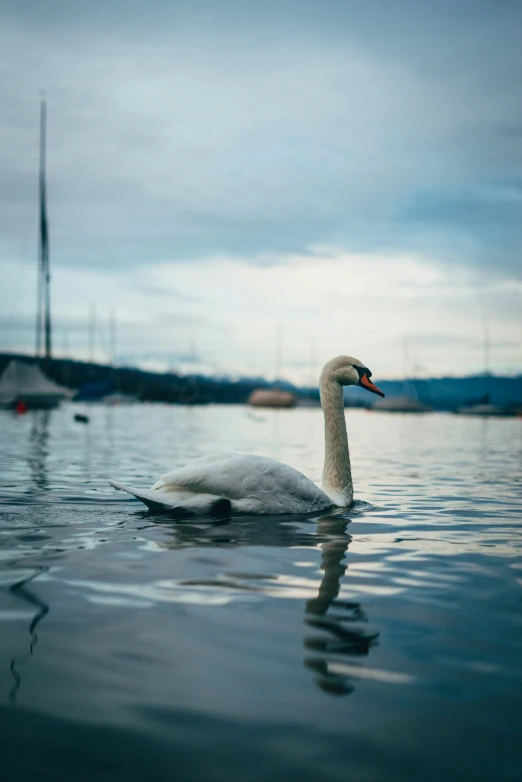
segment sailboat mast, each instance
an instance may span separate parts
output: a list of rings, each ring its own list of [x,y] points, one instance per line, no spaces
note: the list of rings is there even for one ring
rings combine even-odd
[[[40,240],[39,242],[39,252],[37,274],[37,302],[36,323],[35,346],[35,356],[38,360],[41,356],[42,330],[42,318],[43,278],[40,245]]]
[[[277,328],[276,350],[275,359],[275,381],[279,382],[281,378],[282,356],[282,325],[278,323]]]
[[[489,324],[486,315],[484,315],[484,367],[485,389],[485,394],[489,404],[490,386],[490,345]]]
[[[115,366],[116,356],[116,315],[114,310],[110,312],[109,323],[109,362],[111,366]]]
[[[95,360],[96,344],[96,309],[94,304],[91,304],[90,309],[89,321],[88,328],[88,360],[90,364],[93,364]]]
[[[39,170],[39,186],[38,201],[39,205],[38,226],[38,256],[37,279],[37,305],[36,320],[35,351],[36,359],[41,358],[42,346],[43,307],[44,287],[44,266],[41,223],[42,219],[42,184],[45,168],[42,153],[45,155],[45,144],[43,136],[43,130],[45,115],[42,101],[40,105],[40,147]]]
[[[50,278],[49,245],[46,197],[46,102],[42,99],[40,107],[40,159],[39,182],[39,273],[37,319],[37,334],[36,338],[37,354],[41,351],[41,334],[43,325],[44,334],[44,347],[45,363],[47,367],[52,357],[51,315],[50,308]],[[43,323],[42,325],[42,308],[43,310]]]

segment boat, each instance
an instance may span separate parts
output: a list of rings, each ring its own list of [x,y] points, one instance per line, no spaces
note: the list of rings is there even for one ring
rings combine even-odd
[[[418,398],[418,393],[413,374],[408,372],[408,366],[409,362],[407,340],[403,340],[403,393],[381,399],[377,399],[374,403],[372,409],[378,411],[386,412],[409,413],[424,413],[433,411],[432,405],[421,402]]]
[[[277,408],[287,409],[295,406],[297,402],[297,398],[294,393],[277,388],[258,388],[253,390],[247,400],[247,404],[254,407]],[[276,360],[275,358],[275,384],[281,384],[282,338],[282,329],[279,324],[277,331]]]
[[[88,381],[80,386],[76,392],[73,399],[74,402],[97,403],[115,406],[135,403],[139,401],[137,397],[132,395],[126,394],[119,391],[116,383],[112,381]]]
[[[455,412],[460,415],[485,416],[509,416],[514,414],[510,411],[504,409],[492,404],[475,404],[473,405],[459,407]]]
[[[39,170],[39,228],[37,306],[35,359],[26,361],[14,359],[9,363],[0,379],[0,407],[9,408],[16,408],[22,412],[29,408],[53,408],[62,400],[72,398],[73,392],[49,378],[43,370],[49,370],[52,358],[52,339],[50,297],[50,278],[49,237],[47,214],[46,189],[46,101],[40,101],[40,147]]]
[[[132,404],[139,402],[138,398],[136,396],[115,391],[114,393],[109,394],[102,400],[104,404],[112,406],[116,406]]]
[[[9,364],[0,378],[0,408],[15,408],[21,404],[24,408],[39,409],[53,408],[63,400],[71,398],[73,394],[70,390],[56,383],[45,375],[37,364],[13,359]]]
[[[255,389],[250,395],[247,402],[250,406],[257,407],[282,408],[293,408],[296,404],[296,397],[293,393],[276,389],[268,389]]]
[[[460,415],[483,416],[505,416],[514,415],[514,413],[507,409],[491,403],[489,393],[486,393],[481,399],[471,402],[457,408],[455,412]]]
[[[488,417],[496,416],[511,416],[515,414],[507,408],[496,405],[491,402],[490,385],[490,379],[491,375],[490,368],[490,343],[488,323],[484,315],[484,334],[483,341],[484,363],[484,394],[481,398],[467,401],[464,405],[458,406],[454,413],[461,415]]]
[[[76,402],[103,402],[109,395],[114,394],[117,390],[116,384],[111,381],[87,381],[80,386],[75,393],[73,401]]]
[[[431,406],[423,403],[405,394],[377,400],[376,401],[372,409],[379,411],[406,413],[420,413],[429,412],[433,410]]]
[[[0,379],[0,407],[9,408],[13,407],[23,411],[29,408],[52,408],[64,399],[69,399],[74,395],[70,390],[49,378],[43,370],[49,370],[52,358],[52,339],[50,297],[50,278],[49,237],[47,214],[46,188],[46,103],[43,99],[40,105],[40,147],[39,170],[39,230],[37,304],[35,359],[26,361],[14,359],[9,363]]]

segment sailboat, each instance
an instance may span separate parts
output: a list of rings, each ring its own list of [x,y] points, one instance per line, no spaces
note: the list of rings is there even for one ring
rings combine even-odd
[[[489,393],[486,393],[480,400],[476,400],[469,404],[458,407],[455,413],[462,415],[489,416],[501,416],[510,414],[511,413],[498,406],[491,403]]]
[[[489,367],[489,361],[490,345],[488,325],[484,316],[484,338],[483,342],[484,356],[484,394],[481,398],[471,401],[464,405],[457,408],[455,412],[461,415],[484,416],[499,416],[508,415],[511,413],[503,408],[491,403],[490,384],[489,379],[491,375]]]
[[[72,397],[72,391],[56,383],[45,375],[37,364],[17,359],[13,359],[8,365],[0,378],[0,408],[16,408],[20,410],[31,409],[44,409],[56,407],[61,400]]]
[[[433,410],[432,406],[419,401],[416,387],[412,377],[411,381],[407,379],[407,346],[405,340],[403,345],[404,365],[403,393],[399,395],[391,396],[381,399],[377,399],[373,406],[373,410],[388,412],[411,413],[420,413],[429,412]]]
[[[46,102],[42,99],[40,109],[40,156],[39,179],[39,234],[38,279],[36,334],[36,363],[13,360],[8,365],[0,379],[0,407],[15,407],[20,410],[30,408],[47,408],[56,406],[61,400],[72,396],[70,390],[56,383],[45,375],[40,364],[48,371],[51,362],[52,352],[51,326],[49,245],[46,198]]]
[[[432,406],[422,403],[408,394],[394,396],[387,399],[380,399],[375,401],[373,408],[374,410],[391,412],[412,413],[418,413],[429,412],[433,410]]]
[[[282,408],[293,408],[296,404],[296,396],[292,392],[277,388],[258,388],[251,392],[247,402],[250,406],[257,407]],[[280,325],[277,332],[276,362],[275,377],[275,383],[280,381],[282,343],[282,331]]]
[[[253,390],[248,399],[248,405],[255,407],[286,408],[291,408],[295,406],[296,402],[296,398],[293,393],[274,388],[260,389]]]

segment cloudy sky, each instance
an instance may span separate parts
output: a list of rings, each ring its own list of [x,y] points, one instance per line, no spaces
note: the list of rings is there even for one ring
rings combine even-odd
[[[185,368],[194,362],[208,371],[273,375],[278,331],[282,334],[284,376],[310,381],[321,362],[338,353],[351,353],[369,364],[375,377],[401,377],[405,367],[422,375],[463,374],[482,369],[484,322],[490,331],[492,368],[496,371],[522,371],[522,45],[522,4],[516,0],[227,0],[0,0],[0,349],[32,350],[36,284],[38,127],[40,93],[48,100],[48,184],[55,353],[87,357],[89,312],[95,307],[97,360],[107,358],[109,313],[116,313],[118,361]]]

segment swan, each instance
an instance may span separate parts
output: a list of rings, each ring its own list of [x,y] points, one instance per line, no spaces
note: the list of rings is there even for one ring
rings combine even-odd
[[[250,454],[230,453],[218,453],[196,458],[183,467],[166,473],[149,489],[141,489],[110,481],[112,487],[127,492],[142,501],[151,511],[171,513],[178,517],[235,514],[259,514],[270,515],[311,513],[333,507],[349,507],[354,499],[344,407],[343,386],[357,385],[381,396],[385,395],[371,380],[372,372],[360,361],[350,356],[338,356],[325,364],[320,377],[320,396],[325,422],[325,455],[322,489],[297,470],[273,459]]]

